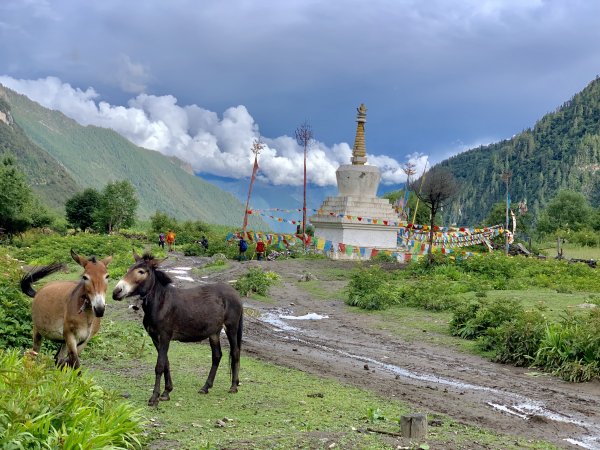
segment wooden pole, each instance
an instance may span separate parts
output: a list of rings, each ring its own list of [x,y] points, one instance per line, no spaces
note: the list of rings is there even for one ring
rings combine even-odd
[[[405,415],[400,417],[400,423],[401,433],[403,437],[414,439],[422,439],[426,437],[427,431],[427,420],[425,414],[411,414]]]
[[[426,169],[428,162],[428,158],[426,161],[421,179],[421,182],[419,188],[419,195],[421,192],[421,188],[425,177]],[[412,222],[414,225],[416,218],[416,216],[419,204],[419,197],[417,194],[417,197],[414,214],[413,213],[413,218]]]
[[[259,138],[253,141],[252,150],[255,156],[252,175],[250,182],[247,200],[244,213],[243,227],[243,233],[245,236],[248,220],[248,211],[249,203],[253,186],[258,168],[258,163],[257,159],[260,152],[264,145]]]

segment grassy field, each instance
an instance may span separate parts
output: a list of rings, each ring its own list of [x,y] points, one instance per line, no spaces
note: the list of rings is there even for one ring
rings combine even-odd
[[[283,368],[247,357],[242,357],[241,383],[239,394],[227,393],[230,383],[224,357],[213,388],[207,396],[197,393],[210,369],[210,348],[205,344],[191,344],[173,343],[169,353],[175,388],[171,395],[171,401],[162,403],[156,408],[145,407],[154,383],[155,352],[147,336],[140,334],[141,323],[117,321],[107,325],[103,338],[92,346],[86,356],[86,368],[100,385],[116,391],[142,409],[145,420],[144,446],[153,449],[177,449],[266,448],[270,449],[315,448],[394,449],[397,438],[383,434],[399,432],[398,418],[405,413],[426,412],[393,398],[384,398],[356,388],[291,369]],[[439,416],[439,427],[431,427],[426,443],[403,441],[404,448],[467,448],[475,442],[483,448],[523,448],[546,449],[555,448],[550,444],[519,439],[507,444],[504,437],[476,427],[465,426],[447,417]],[[113,336],[121,335],[121,341],[115,348]],[[368,432],[367,428],[383,432]]]
[[[169,352],[175,388],[169,402],[161,403],[157,409],[145,406],[152,390],[156,353],[141,324],[141,318],[132,321],[127,311],[121,308],[121,313],[105,317],[102,331],[84,352],[82,359],[84,368],[100,386],[115,391],[142,412],[144,418],[143,445],[149,449],[280,448],[335,448],[378,449],[395,448],[399,441],[406,448],[474,448],[520,448],[553,449],[549,443],[510,438],[482,429],[458,423],[450,417],[437,417],[440,426],[431,427],[426,442],[411,442],[384,433],[399,433],[398,418],[405,413],[426,412],[393,397],[385,398],[364,390],[290,369],[279,367],[244,355],[242,361],[240,393],[234,395],[228,394],[229,381],[226,354],[213,389],[207,397],[197,393],[210,368],[210,351],[206,344],[173,343]],[[452,310],[431,310],[405,305],[392,305],[384,311],[365,311],[353,307],[355,314],[377,314],[382,327],[405,338],[446,345],[468,352],[480,353],[474,342],[451,336],[448,325],[452,318]],[[115,254],[109,291],[131,261],[131,244],[114,237],[78,237],[48,240],[47,248],[23,246],[7,250],[26,263],[45,263],[58,258],[68,262],[68,248],[74,247],[85,253]],[[579,311],[578,306],[596,299],[597,293],[579,289],[560,289],[544,287],[499,290],[491,288],[493,282],[486,282],[485,297],[498,301],[517,299],[528,309],[543,303],[547,316],[556,321],[568,311]],[[318,278],[298,285],[316,299],[347,298],[346,285],[350,272],[332,268]],[[454,271],[449,269],[433,275],[432,285],[450,286]],[[451,293],[463,300],[473,299],[484,292],[480,288],[466,292],[456,290]],[[54,276],[63,279],[76,279],[82,270],[70,261],[70,271]],[[195,273],[197,275],[228,269],[228,264],[218,264]],[[456,273],[458,284],[470,278]],[[1,279],[8,273],[0,273],[0,281],[13,282]],[[367,432],[368,427],[380,432]],[[270,302],[268,295],[261,300]]]

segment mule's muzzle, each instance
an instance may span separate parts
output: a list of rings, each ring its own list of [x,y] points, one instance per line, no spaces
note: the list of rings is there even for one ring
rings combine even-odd
[[[103,317],[105,311],[105,307],[104,305],[102,306],[94,306],[93,308],[95,316],[99,318]]]
[[[117,286],[113,291],[112,296],[113,299],[118,301],[122,300],[124,296],[123,294],[123,290],[121,287]]]

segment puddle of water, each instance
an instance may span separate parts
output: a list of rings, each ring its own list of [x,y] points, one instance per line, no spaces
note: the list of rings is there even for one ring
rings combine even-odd
[[[176,274],[175,278],[186,281],[194,281],[194,279],[190,277],[181,276],[177,276]]]
[[[189,267],[174,267],[171,269],[176,270],[189,271],[193,268]]]
[[[600,448],[600,442],[596,439],[591,440],[593,441],[579,441],[574,439],[568,438],[563,440],[565,440],[565,441],[570,443],[570,444],[578,446],[587,449],[592,450],[596,450]]]
[[[302,316],[281,315],[279,316],[281,319],[294,320],[318,320],[330,318],[326,315],[321,315],[314,313],[309,313]]]
[[[260,320],[269,324],[273,326],[276,331],[298,331],[298,328],[287,325],[284,321],[280,318],[278,313],[268,312],[260,316]]]
[[[187,271],[183,270],[167,269],[166,272],[176,274],[180,274],[184,275],[187,274]]]

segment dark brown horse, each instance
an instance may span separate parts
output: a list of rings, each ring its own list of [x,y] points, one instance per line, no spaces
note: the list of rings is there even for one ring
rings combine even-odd
[[[231,384],[230,393],[237,393],[239,382],[239,370],[243,320],[243,306],[237,291],[227,284],[221,283],[200,286],[188,289],[178,289],[171,285],[172,280],[159,267],[161,261],[146,253],[142,258],[134,252],[135,263],[118,283],[113,292],[113,299],[118,300],[137,295],[141,297],[144,314],[143,325],[150,336],[158,353],[155,371],[156,378],[153,392],[148,402],[150,406],[156,405],[159,400],[169,400],[169,394],[173,388],[168,357],[168,351],[171,340],[186,342],[200,342],[208,337],[212,353],[212,364],[207,380],[199,392],[206,394],[212,386],[222,355],[220,340],[220,334],[224,326],[230,348]],[[160,383],[164,372],[165,389],[160,395]]]
[[[53,264],[36,268],[23,277],[20,284],[23,292],[34,299],[32,303],[33,337],[33,350],[36,354],[40,349],[43,337],[63,344],[55,356],[56,363],[60,366],[67,365],[77,369],[80,365],[79,355],[93,336],[97,333],[100,327],[100,319],[104,314],[108,275],[107,267],[112,259],[110,256],[98,262],[94,256],[88,259],[71,251],[72,258],[85,269],[80,281],[52,281],[36,292],[31,284],[63,268],[63,264]]]

